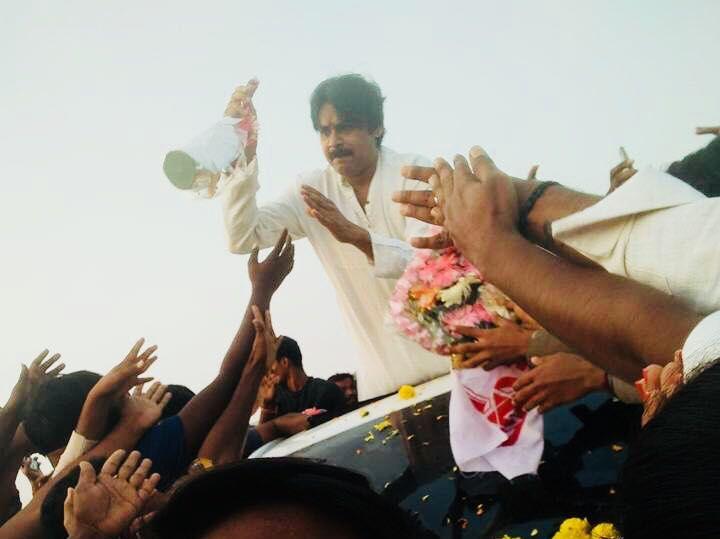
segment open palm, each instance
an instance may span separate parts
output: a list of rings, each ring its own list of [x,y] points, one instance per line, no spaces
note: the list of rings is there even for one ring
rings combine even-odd
[[[98,475],[89,463],[83,461],[80,465],[80,474],[77,486],[69,489],[64,508],[64,523],[67,531],[71,537],[97,534],[113,537],[120,535],[140,513],[147,501],[152,495],[160,479],[158,474],[147,477],[153,463],[148,459],[141,460],[140,452],[135,451],[125,458],[126,452],[118,449],[109,457]]]

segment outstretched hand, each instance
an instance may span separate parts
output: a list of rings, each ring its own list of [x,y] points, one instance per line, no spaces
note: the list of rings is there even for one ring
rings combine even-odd
[[[491,370],[498,366],[512,364],[525,359],[533,329],[527,329],[516,323],[492,314],[495,328],[485,329],[473,327],[458,327],[455,331],[465,336],[473,338],[473,342],[458,344],[449,348],[452,354],[462,354],[465,358],[460,363],[462,368],[471,368],[482,367],[486,370]]]
[[[27,404],[32,400],[40,386],[47,381],[58,376],[66,366],[62,363],[51,369],[56,362],[61,358],[60,354],[54,354],[48,359],[46,359],[49,353],[47,349],[42,352],[31,362],[29,367],[24,365],[21,366],[21,372],[18,381],[12,391],[6,407],[22,411]]]
[[[253,324],[255,328],[256,334],[251,355],[251,359],[254,363],[263,362],[266,371],[269,371],[277,359],[277,352],[284,337],[276,337],[272,324],[272,317],[268,309],[263,317],[258,306],[252,305],[253,318]]]
[[[698,135],[711,134],[716,136],[720,136],[720,126],[716,126],[714,127],[697,127],[696,130],[696,134]]]
[[[284,230],[275,246],[268,256],[261,262],[258,260],[259,248],[254,248],[249,258],[248,265],[249,276],[253,287],[253,291],[271,296],[276,291],[293,268],[294,262],[294,246],[287,230]]]
[[[145,342],[143,337],[137,341],[124,359],[103,376],[93,388],[92,393],[95,398],[103,396],[115,396],[125,394],[132,388],[140,384],[151,381],[153,378],[142,378],[141,375],[145,373],[158,358],[152,354],[157,350],[157,346],[153,345],[140,352]]]
[[[95,538],[115,537],[123,533],[140,514],[144,506],[154,493],[160,478],[157,473],[147,478],[153,463],[148,459],[141,460],[140,452],[134,451],[127,456],[125,450],[117,450],[107,459],[102,468],[100,474],[96,474],[92,465],[87,462],[80,462],[80,475],[76,487],[69,488],[64,505],[64,525],[70,537]]]
[[[307,185],[301,186],[301,195],[306,206],[306,211],[310,217],[314,218],[328,230],[336,240],[342,243],[346,243],[357,244],[363,235],[367,235],[367,231],[346,218],[333,202],[317,190]]]
[[[123,417],[132,417],[135,424],[142,429],[147,429],[153,426],[161,419],[163,410],[172,398],[172,393],[167,391],[167,387],[156,380],[145,392],[143,384],[137,385],[130,397],[125,403],[122,412]]]

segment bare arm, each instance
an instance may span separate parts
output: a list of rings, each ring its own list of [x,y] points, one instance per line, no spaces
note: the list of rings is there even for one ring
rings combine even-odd
[[[216,465],[233,462],[241,459],[248,426],[253,407],[261,380],[266,371],[275,360],[277,350],[280,340],[275,337],[272,327],[269,312],[263,318],[256,306],[253,306],[254,316],[253,322],[256,333],[251,358],[246,365],[241,378],[228,405],[207,436],[197,455],[209,459]]]
[[[269,309],[271,297],[292,269],[294,257],[294,249],[286,230],[268,257],[260,264],[257,258],[257,250],[253,251],[249,261],[249,270],[253,291],[241,325],[224,358],[217,377],[182,409],[179,415],[184,427],[187,449],[190,455],[196,455],[208,433],[227,406],[237,386],[251,351],[255,335],[251,305],[255,305],[263,312]]]
[[[442,191],[444,225],[460,250],[473,262],[487,279],[500,288],[550,332],[605,370],[628,380],[634,380],[643,365],[650,363],[664,364],[672,360],[675,350],[681,348],[686,337],[701,317],[673,298],[644,285],[608,273],[600,269],[580,266],[541,250],[521,236],[516,229],[518,201],[516,191],[509,177],[497,169],[492,161],[481,149],[475,148],[472,154],[473,171],[462,156],[455,158],[455,170],[442,160],[436,164]]]

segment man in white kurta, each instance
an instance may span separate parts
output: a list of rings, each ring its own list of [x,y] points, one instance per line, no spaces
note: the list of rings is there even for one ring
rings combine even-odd
[[[248,253],[256,245],[262,248],[272,246],[286,227],[294,239],[307,238],[321,261],[335,289],[340,308],[359,349],[357,375],[359,399],[364,400],[394,392],[403,384],[417,384],[447,373],[450,367],[447,359],[428,352],[397,334],[388,323],[388,303],[396,281],[413,255],[413,248],[406,242],[408,238],[423,234],[423,223],[401,216],[396,205],[391,199],[393,191],[422,188],[422,184],[402,177],[400,171],[404,165],[427,164],[420,156],[397,153],[385,147],[378,148],[374,172],[367,191],[366,205],[361,205],[355,190],[338,170],[343,170],[343,157],[333,159],[334,151],[340,156],[351,144],[335,141],[331,132],[326,153],[331,164],[324,169],[301,174],[280,198],[260,206],[256,203],[256,194],[259,189],[257,159],[252,160],[246,167],[237,167],[227,179],[224,195],[224,214],[231,252]],[[309,186],[335,206],[342,216],[368,233],[371,252],[365,252],[353,244],[339,241],[325,223],[314,216],[305,197]],[[338,132],[349,129],[340,118],[336,127]]]

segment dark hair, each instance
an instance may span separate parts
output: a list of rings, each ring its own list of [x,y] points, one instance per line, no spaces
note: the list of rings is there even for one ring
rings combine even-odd
[[[355,383],[355,377],[350,373],[337,373],[335,374],[334,374],[328,378],[328,382],[335,383],[349,378],[353,380],[353,383]]]
[[[383,97],[379,86],[374,82],[368,80],[358,74],[348,74],[330,78],[323,81],[314,89],[310,100],[312,121],[315,131],[319,130],[319,116],[320,110],[325,103],[333,105],[342,121],[357,126],[365,128],[371,132],[379,128],[384,128]],[[379,148],[384,136],[384,132],[376,139],[376,143]]]
[[[35,398],[29,404],[24,422],[24,428],[29,439],[40,452],[46,454],[63,447],[67,442],[78,421],[85,400],[92,387],[102,378],[99,374],[88,371],[78,371],[47,380],[39,389]]]
[[[681,160],[674,162],[668,167],[667,172],[688,184],[708,197],[715,197],[720,196],[720,137],[713,137],[712,141],[705,147],[688,155]]]
[[[284,336],[278,349],[277,354],[278,361],[284,357],[288,359],[290,363],[299,368],[303,368],[302,359],[302,354],[298,343],[292,338]]]
[[[19,493],[16,489],[15,495],[10,502],[7,503],[4,507],[0,508],[0,528],[8,521],[18,513],[22,510],[22,504],[19,495]]]
[[[41,523],[43,530],[43,537],[47,539],[66,539],[68,534],[64,526],[64,502],[66,498],[68,489],[77,485],[79,478],[80,470],[79,466],[76,466],[53,485],[43,501],[41,509]],[[89,461],[97,473],[99,473],[105,461],[105,458],[99,457]]]
[[[182,409],[195,395],[195,393],[187,387],[182,385],[171,384],[167,386],[167,391],[171,393],[171,398],[163,410],[162,415],[162,419],[178,414]]]
[[[720,512],[713,506],[720,493],[720,403],[720,363],[715,363],[692,379],[673,396],[660,411],[641,431],[631,448],[621,476],[621,497],[622,523],[625,539],[637,539],[661,537],[668,539],[689,537],[700,538],[717,537],[720,529]]]
[[[159,511],[149,525],[149,537],[183,539],[197,538],[212,527],[247,508],[271,502],[297,503],[323,513],[330,519],[339,520],[362,536],[380,539],[435,537],[395,504],[372,490],[366,478],[350,470],[299,458],[284,457],[250,459],[212,469],[193,478],[175,492],[166,506]]]

